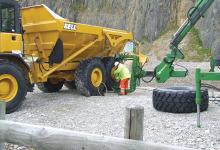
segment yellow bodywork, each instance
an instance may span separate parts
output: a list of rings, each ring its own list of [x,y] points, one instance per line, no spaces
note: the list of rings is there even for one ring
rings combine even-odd
[[[7,33],[1,32],[0,35],[0,53],[11,53],[13,51],[21,51],[22,49],[22,36],[21,34],[11,33]]]
[[[120,53],[123,49],[124,46],[127,41],[132,41],[133,37],[132,33],[126,31],[100,27],[83,24],[75,23],[61,17],[56,14],[50,10],[47,6],[43,5],[39,5],[37,6],[24,8],[21,10],[22,20],[22,24],[24,32],[24,55],[30,56],[37,57],[38,61],[32,64],[31,72],[34,82],[43,82],[47,80],[47,78],[54,77],[58,77],[63,78],[66,80],[73,80],[73,72],[71,78],[70,72],[75,70],[78,65],[80,61],[90,58],[95,57],[114,57],[114,55]],[[49,58],[58,39],[63,40],[63,46],[64,58],[62,62],[49,67]],[[93,78],[95,83],[95,74]]]

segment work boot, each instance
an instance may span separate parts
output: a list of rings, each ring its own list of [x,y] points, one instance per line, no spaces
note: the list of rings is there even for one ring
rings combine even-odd
[[[128,89],[125,89],[125,95],[128,95]]]
[[[120,96],[125,95],[125,89],[121,89],[119,95],[122,95]]]
[[[125,92],[121,92],[120,91],[119,96],[121,96],[125,95]]]

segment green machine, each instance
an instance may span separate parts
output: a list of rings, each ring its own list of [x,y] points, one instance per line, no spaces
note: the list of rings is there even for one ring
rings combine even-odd
[[[155,67],[154,71],[144,71],[142,66],[139,63],[139,59],[137,56],[133,55],[129,55],[123,54],[119,55],[118,60],[122,61],[131,60],[132,62],[132,74],[130,84],[130,88],[128,92],[132,92],[136,90],[137,85],[141,82],[138,82],[145,77],[147,77],[151,76],[152,78],[149,82],[153,80],[155,78],[158,83],[163,83],[167,81],[170,77],[186,77],[189,71],[185,70],[174,70],[173,64],[175,60],[182,59],[184,59],[184,55],[181,50],[178,46],[185,37],[189,32],[195,25],[204,14],[210,7],[213,4],[214,0],[197,0],[195,6],[190,9],[187,15],[187,19],[174,35],[172,40],[170,43],[170,51],[158,66]],[[197,126],[200,127],[200,114],[201,94],[201,81],[204,80],[220,80],[220,73],[218,73],[214,72],[215,64],[216,66],[215,60],[211,59],[211,72],[202,72],[201,69],[196,69],[196,93],[197,115]]]

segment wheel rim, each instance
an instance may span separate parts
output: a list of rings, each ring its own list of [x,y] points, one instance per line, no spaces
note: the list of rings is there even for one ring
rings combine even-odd
[[[91,74],[91,81],[93,85],[93,86],[98,87],[99,87],[102,82],[103,79],[102,72],[99,68],[95,68],[95,70],[94,68]]]
[[[17,94],[18,90],[18,84],[16,78],[9,74],[3,74],[5,75],[0,75],[0,99],[5,100],[3,101],[8,102],[14,99]]]

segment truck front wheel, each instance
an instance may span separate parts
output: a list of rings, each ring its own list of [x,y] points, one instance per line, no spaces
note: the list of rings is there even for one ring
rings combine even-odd
[[[20,67],[13,63],[6,61],[0,63],[0,100],[2,100],[6,102],[6,113],[11,113],[17,110],[21,105],[27,93],[28,88],[27,85],[27,81],[23,72]]]
[[[76,70],[75,75],[75,79],[77,91],[81,94],[88,97],[91,96],[96,96],[103,95],[104,93],[104,85],[106,77],[105,73],[105,69],[104,65],[101,60],[97,58],[92,58],[94,59],[89,59],[81,62]]]

